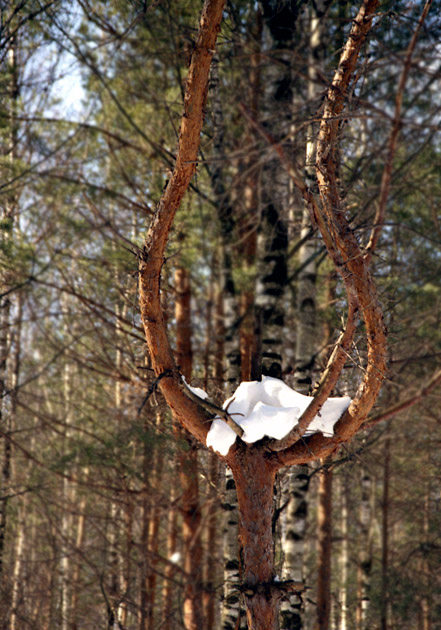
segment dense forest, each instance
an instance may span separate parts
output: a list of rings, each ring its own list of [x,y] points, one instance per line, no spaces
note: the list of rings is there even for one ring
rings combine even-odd
[[[0,627],[9,630],[364,630],[441,630],[441,84],[441,2],[417,0],[198,0],[0,0]],[[224,452],[208,430],[232,433]],[[252,440],[250,422],[265,426]]]

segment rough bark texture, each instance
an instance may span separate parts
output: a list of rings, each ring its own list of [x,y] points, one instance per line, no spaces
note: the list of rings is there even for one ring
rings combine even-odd
[[[243,569],[242,581],[246,604],[248,625],[249,630],[276,630],[278,626],[278,612],[276,602],[276,591],[274,583],[274,546],[272,533],[273,499],[274,483],[276,471],[275,467],[270,465],[262,449],[250,447],[238,450],[231,463],[236,482],[240,518],[239,525],[239,536]]]
[[[318,630],[328,630],[330,618],[331,596],[331,559],[332,537],[332,470],[326,467],[320,472],[318,498],[318,514],[317,518],[318,544],[318,571],[317,594],[317,626]]]
[[[200,630],[203,624],[202,603],[203,596],[202,581],[201,511],[199,502],[198,459],[197,447],[189,434],[182,429],[177,421],[174,428],[178,443],[182,446],[178,452],[179,472],[182,494],[180,502],[180,507],[183,519],[182,531],[184,562],[186,577],[184,592],[183,615],[185,627],[189,630]],[[175,305],[177,361],[183,376],[190,382],[192,370],[192,349],[191,298],[190,283],[187,271],[182,267],[178,267],[175,273],[175,286],[176,298]],[[186,444],[187,448],[182,447]]]

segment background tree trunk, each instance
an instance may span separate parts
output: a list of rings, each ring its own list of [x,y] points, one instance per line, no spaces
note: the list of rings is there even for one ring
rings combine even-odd
[[[317,524],[318,530],[318,570],[317,593],[317,626],[318,630],[329,630],[331,606],[331,562],[332,540],[332,481],[333,473],[331,467],[329,467],[333,459],[329,458],[324,463],[325,465],[319,475],[318,504],[318,520]]]

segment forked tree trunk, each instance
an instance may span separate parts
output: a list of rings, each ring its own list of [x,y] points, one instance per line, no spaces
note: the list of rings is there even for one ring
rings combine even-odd
[[[340,197],[336,172],[336,151],[338,122],[360,50],[369,28],[379,0],[364,0],[363,5],[354,21],[324,106],[320,131],[320,149],[317,160],[317,173],[321,186],[321,203],[320,207],[301,182],[298,186],[308,198],[328,249],[345,282],[349,307],[347,327],[340,346],[336,347],[317,396],[299,420],[298,426],[282,440],[248,445],[239,441],[223,460],[230,465],[235,477],[240,511],[240,537],[243,562],[243,584],[250,630],[276,630],[278,622],[278,600],[283,588],[274,581],[274,560],[272,530],[274,480],[276,471],[286,465],[301,464],[330,454],[343,442],[349,440],[360,427],[377,398],[385,371],[385,332],[373,282],[363,255],[348,224]],[[206,417],[196,402],[187,396],[173,358],[160,303],[160,278],[167,238],[175,215],[195,168],[209,66],[223,5],[215,0],[206,0],[187,82],[185,108],[180,131],[180,142],[174,171],[162,196],[146,239],[145,252],[140,261],[139,282],[141,314],[155,374],[162,377],[160,387],[169,405],[182,424],[201,442],[205,442],[208,430]],[[357,299],[365,322],[369,359],[357,396],[337,424],[335,437],[330,438],[317,434],[306,440],[299,439],[333,387],[343,366],[346,348],[355,331],[355,308]]]

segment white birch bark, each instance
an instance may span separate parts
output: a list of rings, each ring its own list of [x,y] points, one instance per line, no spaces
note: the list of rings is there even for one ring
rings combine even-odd
[[[15,554],[12,575],[11,600],[11,610],[9,622],[9,630],[19,630],[18,612],[20,597],[22,593],[22,581],[21,576],[25,537],[25,526],[24,513],[26,515],[27,503],[24,499],[19,515],[15,548]]]
[[[67,476],[63,476],[61,490],[62,502],[63,510],[61,516],[60,570],[59,580],[60,578],[60,595],[61,599],[60,606],[61,619],[60,626],[61,630],[69,630],[70,620],[70,591],[69,587],[70,581],[70,541],[71,521],[69,511],[69,507],[71,498],[70,493],[70,483],[67,478]],[[72,409],[71,404],[72,390],[73,368],[72,364],[67,360],[64,369],[63,381],[64,393],[64,409],[65,419],[64,450],[68,449],[68,443],[70,435],[70,427],[72,420]],[[68,316],[67,300],[62,306],[65,316]]]
[[[240,583],[239,564],[238,524],[239,520],[237,501],[236,488],[233,476],[231,470],[227,468],[225,474],[225,493],[223,505],[224,513],[224,530],[223,534],[224,546],[223,559],[224,557],[224,586],[221,625],[222,630],[235,630],[239,628],[246,628],[240,592],[238,589]]]
[[[314,363],[317,349],[316,300],[316,268],[315,255],[317,246],[312,234],[312,227],[308,210],[305,204],[302,209],[301,239],[306,239],[299,251],[298,264],[300,270],[298,275],[296,312],[297,316],[295,359],[294,388],[304,394],[310,393]],[[297,467],[289,473],[287,493],[283,500],[288,501],[287,520],[282,543],[284,555],[284,578],[305,581],[304,568],[305,539],[307,527],[309,471],[307,466]],[[318,71],[317,64],[319,60],[317,51],[321,43],[321,35],[320,20],[315,10],[311,8],[309,18],[308,97],[311,109],[315,108],[317,96]],[[281,608],[281,629],[302,628],[304,624],[300,603],[293,598],[282,603]],[[312,123],[308,126],[305,159],[305,168],[309,181],[309,185],[313,188],[315,179],[314,170],[316,144],[314,127]],[[324,8],[320,2],[316,10]]]
[[[357,574],[357,590],[358,596],[356,622],[357,630],[369,630],[368,617],[370,602],[370,586],[372,562],[372,543],[373,529],[372,525],[373,505],[375,501],[375,488],[371,478],[367,471],[361,470],[361,495],[359,517],[359,548]]]
[[[2,455],[0,479],[0,543],[0,577],[3,577],[8,504],[8,498],[10,494],[12,449],[11,436],[14,428],[13,407],[14,403],[9,392],[13,391],[11,385],[12,378],[10,366],[12,339],[12,321],[14,310],[14,297],[8,291],[14,283],[9,255],[13,245],[18,216],[18,192],[6,189],[3,198],[1,213],[0,246],[0,292],[2,296],[0,300],[0,423],[3,432]],[[11,174],[17,155],[18,142],[17,133],[18,77],[17,44],[13,37],[7,55],[7,70],[10,75],[6,100],[8,111],[7,123],[9,127],[7,154]]]

